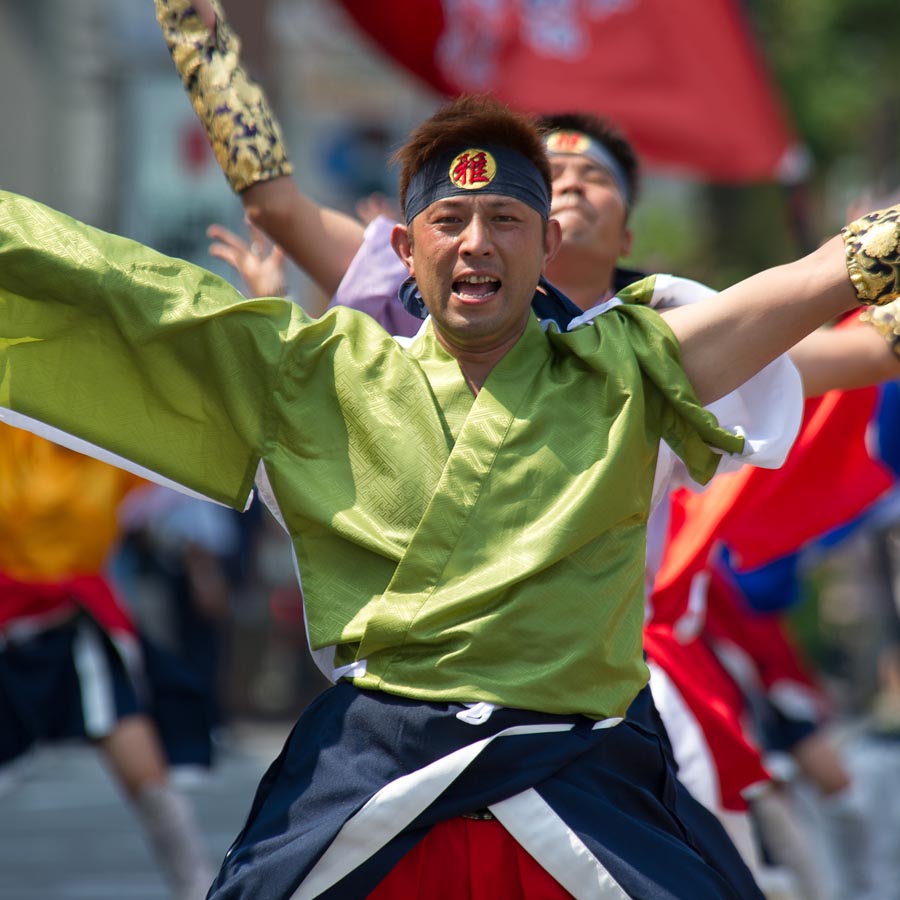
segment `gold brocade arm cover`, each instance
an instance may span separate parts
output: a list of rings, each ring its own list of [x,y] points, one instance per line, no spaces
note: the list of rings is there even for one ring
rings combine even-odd
[[[900,253],[897,248],[900,234],[900,206],[894,206],[863,216],[842,229],[846,253],[848,271],[861,303],[878,306],[885,305],[900,297]]]
[[[157,18],[176,67],[196,113],[205,127],[216,157],[232,188],[238,193],[251,186],[292,172],[278,123],[261,88],[249,77],[240,62],[240,41],[224,19],[216,1],[217,25],[213,34],[207,29],[188,0],[155,0]]]
[[[860,320],[872,326],[887,342],[895,354],[900,356],[900,300],[895,300],[884,305],[869,307],[860,314]]]

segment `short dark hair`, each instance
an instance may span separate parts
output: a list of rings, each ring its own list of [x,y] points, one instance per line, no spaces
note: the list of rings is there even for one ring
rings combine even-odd
[[[401,207],[405,211],[407,193],[410,180],[426,161],[448,149],[463,144],[474,146],[492,144],[516,150],[535,165],[546,184],[549,193],[552,189],[550,169],[543,141],[542,132],[533,119],[513,111],[491,94],[465,94],[445,104],[414,130],[402,147],[393,155],[392,162],[399,166],[399,196]]]
[[[640,161],[634,148],[618,127],[608,120],[588,113],[563,112],[544,115],[538,119],[538,124],[545,133],[557,130],[571,130],[583,132],[603,145],[616,160],[622,168],[629,188],[632,207],[637,199],[640,187]]]

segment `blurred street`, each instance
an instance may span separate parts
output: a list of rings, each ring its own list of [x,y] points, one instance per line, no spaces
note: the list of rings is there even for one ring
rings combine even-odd
[[[169,900],[170,895],[131,812],[103,768],[99,756],[88,745],[75,743],[43,749],[24,762],[12,784],[6,779],[0,782],[0,894],[1,900]],[[253,725],[233,727],[228,744],[207,781],[185,791],[193,803],[215,869],[240,829],[257,784],[268,763],[279,751],[289,725]]]

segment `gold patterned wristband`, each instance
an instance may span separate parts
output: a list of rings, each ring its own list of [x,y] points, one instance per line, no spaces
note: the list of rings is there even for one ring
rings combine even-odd
[[[886,340],[894,354],[900,357],[900,300],[896,300],[880,306],[870,306],[860,314],[860,320],[873,328]]]
[[[848,271],[861,303],[879,306],[890,303],[900,296],[900,253],[897,248],[900,237],[900,206],[894,206],[865,215],[844,228],[841,233],[844,241]]]
[[[207,29],[188,0],[155,0],[157,18],[177,70],[195,111],[206,130],[217,160],[232,188],[239,193],[254,184],[292,173],[293,168],[288,159],[280,128],[263,91],[248,75],[240,62],[240,40],[228,25],[216,0],[217,25],[213,33]]]

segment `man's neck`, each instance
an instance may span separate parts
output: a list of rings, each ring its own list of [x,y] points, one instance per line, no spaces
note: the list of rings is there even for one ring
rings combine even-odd
[[[438,341],[450,355],[456,359],[462,374],[472,393],[477,396],[491,372],[521,337],[524,330],[494,346],[482,349],[462,348],[447,340],[438,327],[434,327],[434,332]]]
[[[582,310],[588,310],[612,294],[614,282],[615,263],[600,264],[597,260],[570,259],[561,259],[562,250],[546,274],[549,281],[567,296]]]

